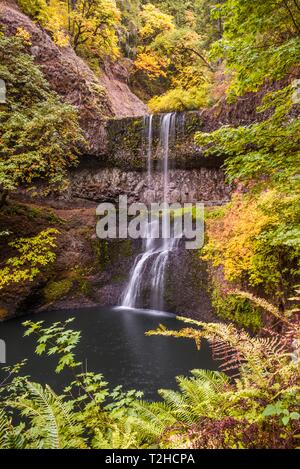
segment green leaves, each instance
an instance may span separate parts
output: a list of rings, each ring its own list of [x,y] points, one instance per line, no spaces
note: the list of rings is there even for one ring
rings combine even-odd
[[[50,387],[31,382],[28,377],[15,377],[11,383],[4,383],[0,388],[0,395],[5,397],[0,404],[0,444],[5,447],[44,448],[181,448],[187,445],[199,448],[273,448],[295,447],[294,436],[297,432],[299,393],[297,369],[288,352],[287,343],[297,329],[283,337],[251,337],[247,332],[237,329],[231,324],[205,323],[185,318],[178,318],[190,326],[178,331],[169,331],[163,326],[153,333],[167,336],[184,337],[199,341],[200,335],[212,344],[214,356],[225,364],[228,370],[239,369],[239,374],[233,378],[221,371],[191,370],[191,377],[177,376],[178,390],[159,390],[163,402],[141,402],[142,393],[132,390],[125,392],[120,385],[110,390],[102,374],[90,372],[78,373],[66,388],[61,396],[56,395]],[[43,321],[23,323],[27,328],[25,335],[37,334],[38,339],[37,352],[46,354],[57,353],[64,363],[79,339],[75,332],[66,328],[73,320],[69,319],[63,323],[57,322],[46,328]],[[11,423],[9,415],[16,415],[21,424],[15,428]],[[13,370],[7,369],[8,373],[19,373],[20,365]]]
[[[294,436],[297,432],[300,415],[297,411],[299,407],[298,369],[288,351],[291,344],[290,333],[277,336],[273,333],[266,337],[252,337],[245,331],[237,329],[231,324],[209,324],[184,318],[177,318],[184,322],[196,326],[173,332],[161,327],[151,333],[165,336],[184,337],[199,341],[199,335],[208,340],[212,346],[214,358],[223,362],[221,366],[232,374],[237,368],[239,373],[230,378],[224,373],[201,370],[192,370],[192,378],[178,377],[179,391],[164,390],[159,392],[165,403],[143,403],[138,405],[139,414],[137,418],[137,425],[146,435],[154,437],[171,447],[173,441],[182,446],[187,438],[194,448],[264,448],[295,447]],[[289,326],[296,337],[299,332],[299,327],[291,322]],[[270,309],[270,304],[261,305]]]
[[[300,415],[298,412],[294,411],[290,412],[287,407],[286,409],[282,401],[278,401],[274,404],[269,404],[264,410],[262,414],[263,417],[270,417],[277,416],[281,417],[281,420],[284,426],[288,425],[291,421],[298,420],[300,419]]]
[[[57,229],[51,228],[40,232],[37,236],[29,238],[20,238],[16,241],[9,243],[9,245],[17,250],[18,254],[17,256],[11,257],[6,261],[5,265],[0,271],[0,290],[5,287],[11,284],[19,283],[23,281],[31,281],[40,273],[41,269],[46,267],[48,264],[53,263],[56,257],[54,250],[56,246],[55,240],[59,232]]]
[[[222,57],[229,71],[233,73],[228,96],[233,97],[249,91],[256,91],[264,82],[282,79],[299,60],[300,50],[300,40],[299,36],[300,26],[300,10],[296,1],[267,0],[263,2],[259,0],[254,0],[250,3],[243,0],[228,0],[219,10],[224,19],[224,32],[221,40],[213,45],[211,55],[214,59]]]
[[[26,445],[24,436],[21,434],[24,429],[24,425],[19,425],[18,427],[14,427],[10,419],[0,407],[0,449],[25,449]]]
[[[77,110],[72,106],[61,101],[57,94],[51,91],[47,82],[29,54],[26,53],[24,45],[20,38],[0,36],[0,74],[7,84],[7,108],[0,113],[0,191],[15,189],[20,184],[30,186],[35,179],[42,178],[55,185],[61,185],[64,181],[67,167],[76,164],[79,147],[83,147],[85,143],[78,122]]]
[[[69,404],[63,401],[62,396],[57,396],[49,386],[44,387],[37,383],[25,381],[24,385],[23,394],[17,397],[14,402],[9,403],[21,411],[21,415],[31,422],[31,425],[24,434],[26,441],[26,448],[53,449],[80,448],[84,448],[85,444],[82,435],[82,427],[76,421]]]
[[[143,80],[147,80],[149,90],[152,95],[151,89],[157,89],[162,92],[166,91],[162,95],[154,96],[149,102],[150,109],[154,112],[160,112],[179,111],[202,108],[209,103],[211,78],[213,67],[208,61],[207,52],[204,47],[203,30],[197,31],[197,19],[193,11],[194,7],[198,12],[202,12],[200,5],[191,5],[189,10],[186,5],[180,7],[177,5],[176,9],[186,9],[185,24],[176,25],[174,19],[178,17],[174,11],[174,5],[165,6],[165,10],[170,10],[175,13],[175,18],[161,10],[164,6],[159,4],[157,8],[152,4],[146,4],[140,14],[141,25],[139,29],[139,45],[137,49],[137,56],[135,63],[137,78]],[[209,11],[204,13],[209,17]],[[206,10],[209,9],[204,1]]]
[[[213,261],[215,265],[224,265],[226,279],[245,281],[253,285],[261,284],[266,292],[272,291],[277,295],[282,286],[282,280],[288,286],[292,280],[291,275],[295,275],[300,256],[299,246],[300,236],[299,226],[300,220],[300,188],[299,184],[300,162],[300,130],[299,105],[293,103],[293,86],[286,86],[279,90],[266,94],[258,111],[271,111],[270,116],[264,121],[247,126],[234,127],[224,126],[211,134],[198,132],[194,138],[207,156],[211,154],[226,157],[224,167],[229,183],[242,184],[244,194],[235,197],[219,221],[208,221],[209,243],[206,247],[207,257]]]
[[[226,156],[225,170],[230,182],[237,178],[247,182],[253,179],[264,184],[271,182],[282,185],[289,183],[296,186],[297,180],[291,179],[299,174],[300,166],[300,121],[298,117],[299,109],[293,104],[291,97],[293,92],[292,88],[288,86],[276,92],[269,93],[265,96],[263,105],[259,111],[263,111],[274,106],[274,111],[269,118],[262,122],[236,128],[225,126],[210,134],[198,132],[195,137],[196,143],[203,148],[206,154]]]

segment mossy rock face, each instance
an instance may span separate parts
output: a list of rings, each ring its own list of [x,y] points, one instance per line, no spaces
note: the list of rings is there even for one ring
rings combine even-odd
[[[43,291],[44,295],[44,297],[47,303],[51,303],[60,299],[69,293],[69,292],[72,288],[73,284],[72,280],[68,279],[62,279],[64,280],[55,281],[51,281],[45,286]]]
[[[66,280],[70,280],[72,283],[72,287],[76,286],[76,293],[81,293],[86,296],[90,296],[91,295],[92,287],[87,277],[88,277],[90,269],[86,267],[77,265],[73,268],[67,272],[64,272],[64,276],[66,277]]]
[[[93,240],[93,248],[95,255],[96,266],[101,272],[110,271],[114,280],[118,278],[120,280],[126,278],[128,275],[128,266],[132,264],[135,250],[133,240],[129,239],[123,239],[121,240],[117,239],[113,240],[102,239]]]
[[[145,134],[145,124],[143,116],[142,118],[133,118],[113,119],[109,121],[107,126],[108,138],[108,146],[107,165],[118,167],[128,171],[133,170],[140,171],[146,169],[147,141],[147,137]],[[212,168],[218,168],[223,164],[223,159],[219,157],[204,157],[202,150],[195,143],[194,138],[195,132],[202,130],[205,127],[201,113],[197,111],[191,111],[176,114],[175,132],[169,143],[169,158],[173,168],[190,169],[205,167]],[[160,166],[163,155],[159,144],[163,114],[157,114],[153,116],[152,127],[152,157],[153,169],[158,168]]]
[[[232,322],[239,326],[255,332],[259,331],[262,326],[262,317],[260,309],[254,305],[246,298],[241,298],[234,295],[226,294],[223,295],[219,292],[218,287],[215,286],[212,291],[212,304],[216,313],[219,318]]]
[[[108,164],[128,170],[144,170],[145,166],[145,159],[143,155],[143,118],[123,118],[125,119],[110,120],[107,127],[108,135]]]
[[[100,271],[104,271],[109,265],[110,263],[109,242],[105,239],[98,239],[98,238],[92,242],[92,246],[95,256],[95,260],[96,266]]]
[[[199,255],[198,250],[186,250],[183,246],[179,253],[173,252],[169,257],[170,262],[166,273],[164,299],[167,310],[178,314],[209,322],[215,319],[208,292],[208,275],[206,262],[199,259]]]

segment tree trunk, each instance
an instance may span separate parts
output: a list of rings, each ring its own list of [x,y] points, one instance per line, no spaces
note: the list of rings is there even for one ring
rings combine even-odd
[[[204,58],[204,56],[194,49],[189,47],[183,47],[184,50],[189,51],[193,53],[199,57],[211,71],[214,71],[214,69],[212,65]]]

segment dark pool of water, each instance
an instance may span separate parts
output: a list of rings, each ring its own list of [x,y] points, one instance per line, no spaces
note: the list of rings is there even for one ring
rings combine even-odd
[[[31,337],[23,337],[24,329],[22,322],[26,319],[37,321],[44,320],[46,325],[75,316],[74,322],[69,327],[73,329],[81,330],[82,336],[78,349],[78,357],[84,364],[87,370],[102,373],[112,387],[121,384],[126,390],[133,389],[144,391],[145,398],[153,400],[158,398],[156,389],[163,388],[176,388],[176,382],[175,377],[179,375],[189,375],[189,370],[196,368],[217,369],[216,363],[213,362],[208,344],[204,342],[199,352],[192,340],[156,336],[148,337],[144,335],[147,330],[157,328],[159,324],[164,324],[167,328],[178,329],[184,325],[172,315],[165,313],[121,309],[93,307],[78,309],[71,311],[54,311],[31,315],[0,324],[0,338],[6,341],[7,359],[7,365],[15,364],[24,358],[28,358],[28,363],[23,370],[23,374],[29,374],[33,380],[48,384],[57,391],[61,391],[71,377],[68,371],[55,375],[54,370],[57,360],[43,356],[39,357],[34,354],[35,340]]]

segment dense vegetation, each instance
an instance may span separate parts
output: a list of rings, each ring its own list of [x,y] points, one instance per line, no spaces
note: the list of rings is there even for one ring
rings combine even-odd
[[[19,30],[17,35],[13,37],[7,37],[0,33],[0,53],[1,61],[0,72],[2,79],[7,82],[7,104],[0,112],[1,131],[0,152],[0,205],[9,190],[15,189],[22,183],[32,187],[37,179],[45,179],[51,184],[63,184],[65,174],[68,166],[75,164],[79,146],[84,142],[78,122],[77,112],[75,108],[62,102],[57,94],[51,90],[47,82],[26,49],[28,38],[25,30]]]
[[[252,2],[251,8],[244,2],[229,2],[224,6],[226,13],[223,38],[212,46],[212,53],[222,57],[232,74],[232,78],[227,93],[231,100],[249,91],[257,91],[261,85],[266,84],[270,87],[278,79],[276,88],[266,93],[257,112],[267,112],[268,117],[261,122],[235,128],[226,125],[211,134],[197,133],[195,141],[205,149],[206,154],[226,155],[225,169],[228,179],[237,189],[231,203],[222,211],[209,221],[209,242],[206,248],[206,258],[212,260],[215,266],[223,265],[225,279],[250,286],[271,295],[276,303],[283,311],[286,307],[287,298],[299,274],[299,219],[299,174],[300,164],[299,141],[299,101],[297,93],[297,69],[300,45],[298,25],[300,9],[296,1],[293,6],[286,2]],[[269,12],[274,4],[279,4],[270,19]]]
[[[194,109],[205,105],[212,101],[210,88],[215,68],[209,61],[208,47],[215,40],[220,38],[223,30],[219,1],[198,0],[181,5],[181,2],[130,0],[123,1],[107,0],[72,1],[68,0],[19,0],[18,2],[23,11],[48,30],[55,42],[62,47],[72,45],[76,51],[84,57],[94,69],[99,70],[99,61],[112,60],[123,55],[133,60],[134,64],[131,79],[134,90],[144,99],[152,98],[149,105],[154,112],[173,110]]]
[[[19,376],[24,363],[6,369],[6,375],[0,388],[3,399],[0,409],[0,446],[4,448],[92,448],[96,449],[119,448],[229,448],[233,449],[252,448],[288,448],[296,446],[299,424],[298,364],[289,352],[290,342],[298,330],[292,326],[286,336],[274,334],[264,338],[251,338],[244,330],[240,331],[231,325],[202,323],[181,318],[189,326],[179,331],[169,331],[162,327],[149,333],[191,338],[199,348],[203,337],[211,341],[216,358],[221,360],[223,371],[213,372],[202,370],[192,370],[192,378],[178,377],[179,391],[159,390],[163,402],[151,403],[142,401],[142,393],[132,390],[125,393],[120,386],[111,390],[101,374],[89,372],[77,372],[83,365],[76,360],[75,348],[80,338],[80,332],[67,329],[70,320],[45,328],[42,321],[24,323],[27,329],[25,335],[37,335],[36,353],[58,356],[57,372],[61,372],[67,367],[74,371],[74,380],[67,386],[62,395],[58,395],[50,388],[31,381],[29,377]],[[17,418],[20,423],[14,426],[11,417]]]
[[[80,338],[80,331],[67,330],[67,324],[57,323],[46,329],[42,322],[26,323],[27,333],[37,335],[37,354],[58,355],[57,373],[70,367],[76,376],[61,396],[22,375],[22,363],[6,370],[7,375],[0,385],[0,448],[182,448],[296,448],[299,444],[299,329],[298,322],[300,237],[299,222],[300,121],[299,116],[300,4],[297,0],[236,0],[154,1],[132,0],[116,2],[112,0],[18,0],[23,11],[46,29],[59,47],[72,46],[98,73],[102,62],[124,58],[131,59],[131,86],[139,96],[148,101],[152,112],[196,109],[221,103],[226,106],[237,101],[242,104],[244,95],[264,89],[264,96],[257,111],[266,117],[248,125],[233,127],[226,125],[211,133],[196,132],[195,141],[205,154],[225,157],[224,171],[234,190],[230,204],[208,212],[206,248],[199,255],[209,261],[212,279],[212,300],[218,314],[229,323],[209,324],[185,320],[189,324],[181,332],[163,329],[149,333],[192,338],[199,347],[203,338],[209,339],[216,357],[223,363],[223,372],[192,371],[192,378],[178,377],[179,391],[161,390],[162,403],[144,403],[138,391],[123,392],[120,388],[110,390],[102,375],[80,372],[74,349]],[[7,195],[21,184],[30,190],[41,178],[55,185],[64,183],[67,167],[76,164],[78,154],[84,143],[75,107],[63,103],[50,87],[28,52],[29,36],[21,29],[16,36],[8,37],[0,33],[0,75],[8,84],[8,103],[0,111],[1,132],[0,145],[0,211],[6,202]],[[0,288],[31,280],[55,258],[54,249],[57,230],[50,229],[30,238],[22,238],[10,244],[15,253],[0,265]],[[241,327],[249,328],[259,334],[253,336]],[[0,236],[8,236],[4,226]]]
[[[16,36],[7,37],[0,31],[0,55],[1,59],[0,74],[7,84],[7,104],[0,109],[1,138],[0,143],[0,209],[5,208],[5,204],[10,192],[16,190],[21,184],[28,191],[34,190],[37,182],[43,180],[51,186],[62,187],[65,183],[65,178],[68,167],[76,165],[79,149],[84,147],[85,142],[78,121],[78,114],[76,108],[63,102],[57,94],[51,90],[41,71],[34,63],[32,58],[28,53],[29,38],[25,30],[19,29]],[[16,255],[5,260],[0,269],[0,290],[7,285],[33,279],[47,264],[52,263],[55,258],[53,250],[55,246],[54,240],[58,232],[55,228],[50,228],[30,238],[19,238],[15,240],[8,241],[8,249],[13,247]],[[0,231],[0,237],[9,238],[10,232],[4,227]]]

